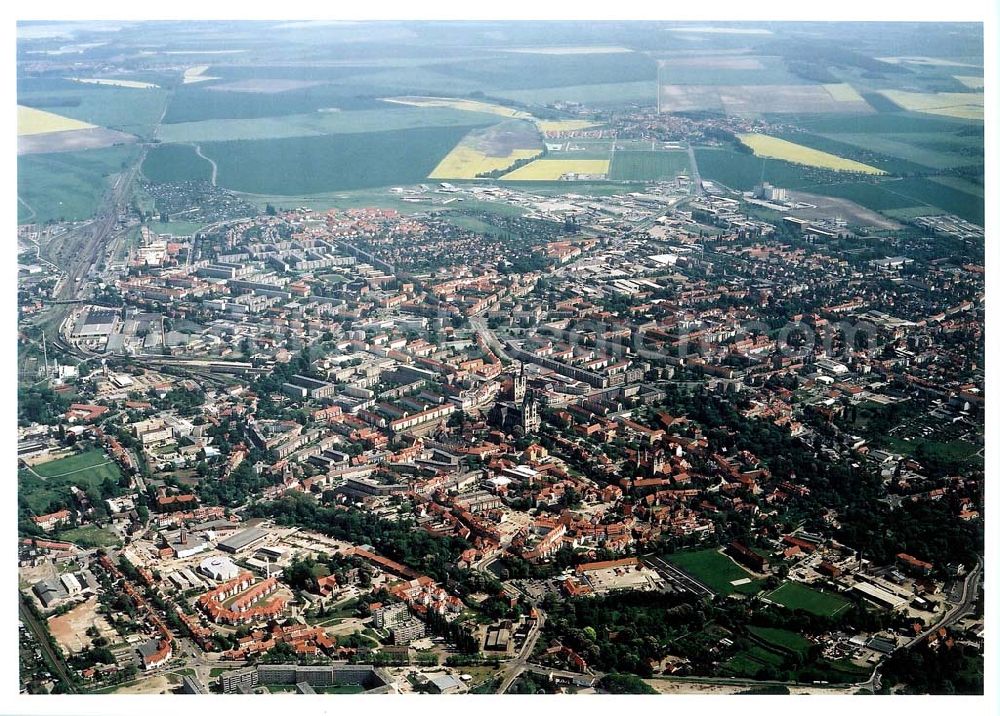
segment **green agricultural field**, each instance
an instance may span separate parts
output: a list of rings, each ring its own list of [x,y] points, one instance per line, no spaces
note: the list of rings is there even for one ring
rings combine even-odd
[[[28,155],[17,157],[17,196],[25,205],[19,203],[18,221],[41,223],[63,219],[69,221],[86,220],[94,214],[107,187],[107,177],[122,170],[123,166],[135,160],[137,149],[133,145],[72,152]]]
[[[381,109],[321,112],[280,117],[265,117],[249,119],[219,119],[162,125],[159,136],[165,142],[211,142],[237,140],[272,139],[333,134],[347,134],[408,129],[423,127],[477,127],[496,123],[502,119],[497,115],[438,107],[419,108],[415,107],[393,108],[392,103],[384,103],[389,112]]]
[[[898,148],[894,151],[886,151],[882,148],[860,146],[841,140],[840,135],[821,135],[797,132],[789,132],[776,135],[788,141],[841,157],[870,165],[892,174],[926,172],[927,165],[908,160],[905,151]],[[879,135],[860,135],[864,137],[879,137]]]
[[[982,142],[975,138],[958,137],[948,134],[903,133],[891,135],[871,133],[844,133],[840,134],[807,135],[813,137],[821,137],[840,143],[851,145],[856,148],[896,158],[905,162],[920,165],[916,170],[881,164],[876,160],[871,163],[893,173],[916,172],[925,173],[924,167],[934,169],[946,169],[971,165],[982,161]]]
[[[850,602],[838,595],[813,589],[796,582],[789,581],[784,583],[767,595],[766,598],[791,610],[802,610],[818,616],[832,616],[847,608]]]
[[[610,106],[626,104],[636,104],[650,106],[656,105],[657,87],[655,80],[601,84],[591,84],[533,89],[499,90],[492,95],[531,105],[544,105],[559,101],[577,102],[593,106]]]
[[[765,627],[749,626],[748,630],[753,636],[770,645],[784,651],[805,656],[813,645],[809,640],[793,632],[784,629]]]
[[[149,139],[164,110],[168,95],[163,89],[127,89],[106,86],[69,83],[75,88],[50,92],[27,92],[18,96],[18,103],[57,113],[64,116]]]
[[[985,206],[983,198],[949,186],[945,186],[926,178],[907,178],[887,184],[886,188],[899,195],[911,199],[913,204],[923,203],[943,209],[948,213],[957,215],[980,226],[984,226]]]
[[[737,190],[748,190],[762,181],[768,181],[777,186],[851,200],[867,208],[877,211],[895,210],[923,206],[928,207],[926,213],[936,213],[929,208],[934,207],[982,225],[985,208],[982,198],[954,187],[943,185],[926,178],[839,180],[836,174],[800,167],[778,160],[766,160],[729,150],[701,148],[695,151],[702,179],[715,181]]]
[[[700,174],[703,179],[718,182],[728,187],[739,190],[749,190],[763,181],[768,181],[776,186],[793,189],[800,188],[813,184],[812,178],[830,174],[779,160],[765,160],[748,153],[737,152],[729,149],[699,148],[694,151]]]
[[[89,487],[96,487],[109,478],[117,482],[121,476],[118,466],[101,450],[93,449],[76,455],[52,461],[30,468],[20,469],[18,475],[18,489],[19,499],[24,501],[28,507],[37,513],[44,513],[53,500],[60,500],[69,503],[69,487],[74,485],[82,489]]]
[[[212,143],[202,145],[203,153],[218,163],[218,185],[237,191],[255,194],[298,196],[364,188],[421,182],[466,133],[465,127],[436,127],[360,134]]]
[[[984,188],[982,183],[977,183],[961,177],[953,176],[936,176],[930,178],[933,182],[982,198],[984,197]]]
[[[72,542],[83,548],[87,548],[117,546],[121,544],[121,540],[110,531],[91,525],[60,531],[56,536],[60,540]]]
[[[198,156],[194,147],[189,145],[169,144],[155,147],[149,151],[142,165],[142,172],[151,182],[210,181],[212,172],[211,164],[205,159]]]
[[[433,66],[436,72],[452,77],[472,82],[488,94],[501,90],[516,90],[644,81],[655,81],[657,73],[657,62],[642,53],[626,52],[627,53],[546,55],[506,53],[500,58],[485,61],[480,59],[445,63]]]
[[[810,115],[776,115],[774,119],[792,122],[812,132],[819,134],[839,134],[843,133],[858,134],[869,133],[889,135],[911,133],[934,133],[939,134],[963,131],[977,132],[982,137],[982,123],[969,120],[959,120],[947,118],[941,118],[915,113],[877,113],[862,115],[814,114]]]
[[[609,174],[609,179],[621,181],[643,181],[672,179],[680,174],[690,175],[690,169],[687,151],[616,151],[613,156]]]
[[[718,552],[714,547],[688,552],[679,552],[668,556],[667,560],[720,594],[727,595],[734,593],[755,594],[762,588],[762,581],[756,580],[734,587],[731,582],[749,578],[753,576],[727,556]]]
[[[671,58],[665,58],[660,62],[659,73],[659,83],[665,85],[706,85],[729,86],[811,84],[810,80],[804,79],[788,70],[781,58],[773,56],[745,57],[717,56],[692,57],[688,54]]]
[[[318,110],[334,108],[342,110],[383,108],[386,104],[378,99],[377,89],[369,85],[347,86],[320,85],[280,92],[236,92],[216,90],[197,84],[179,88],[169,105],[164,119],[164,123],[177,123],[226,118],[244,119],[293,115],[318,112]]]
[[[805,191],[840,198],[848,199],[875,211],[902,209],[922,204],[911,197],[904,196],[892,190],[893,181],[883,181],[808,185],[801,188]]]

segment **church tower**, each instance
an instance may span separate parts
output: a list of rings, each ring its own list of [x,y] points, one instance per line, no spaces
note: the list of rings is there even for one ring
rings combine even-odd
[[[513,401],[516,403],[521,403],[525,397],[526,393],[527,381],[524,370],[524,364],[522,361],[519,373],[513,377]]]
[[[533,394],[526,396],[521,406],[522,426],[526,435],[536,433],[540,430],[541,424],[541,418],[538,403]]]

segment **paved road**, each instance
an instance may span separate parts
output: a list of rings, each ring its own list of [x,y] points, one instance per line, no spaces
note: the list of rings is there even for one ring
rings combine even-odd
[[[947,628],[956,623],[974,609],[978,593],[978,587],[982,572],[983,563],[980,559],[976,566],[969,572],[963,582],[962,595],[958,603],[947,612],[943,616],[936,624],[930,626],[919,635],[902,645],[897,649],[907,649],[923,641],[932,633],[942,627]]]
[[[526,638],[517,657],[505,666],[506,675],[497,691],[498,694],[504,694],[515,680],[526,667],[531,654],[544,626],[545,620],[545,614],[536,607],[538,618]]]
[[[961,598],[957,604],[945,613],[939,621],[921,632],[921,634],[901,645],[897,646],[893,653],[910,648],[922,642],[931,634],[941,627],[949,627],[959,621],[974,608],[978,593],[979,582],[982,575],[983,564],[981,559],[963,581]],[[881,688],[881,677],[879,670],[885,662],[884,658],[874,669],[869,679],[855,686],[868,689],[875,693]]]
[[[695,194],[699,196],[703,193],[701,178],[696,159],[695,153],[693,147],[689,143],[687,151],[693,180],[695,188]]]

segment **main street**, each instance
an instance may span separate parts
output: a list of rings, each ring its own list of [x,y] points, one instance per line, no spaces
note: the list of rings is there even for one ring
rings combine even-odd
[[[504,666],[505,676],[497,690],[497,694],[504,694],[519,675],[525,670],[532,652],[544,626],[546,614],[536,607],[538,617],[532,626],[516,658]]]

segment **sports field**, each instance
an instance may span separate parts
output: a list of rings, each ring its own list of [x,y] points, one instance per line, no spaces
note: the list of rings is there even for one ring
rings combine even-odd
[[[76,544],[84,548],[117,546],[121,544],[121,540],[114,534],[106,529],[102,529],[94,525],[87,525],[82,527],[62,531],[58,534],[60,539]]]
[[[946,92],[928,93],[897,90],[881,90],[880,93],[896,104],[908,110],[929,114],[963,119],[982,120],[984,108],[984,93]]]
[[[819,591],[796,582],[787,581],[764,597],[791,610],[802,610],[818,616],[833,616],[846,609],[850,603],[845,599],[834,593]]]
[[[93,128],[95,125],[53,113],[31,107],[18,105],[17,128],[18,137],[53,132],[61,132]]]
[[[666,557],[667,561],[678,567],[720,594],[727,595],[734,593],[755,594],[760,591],[763,582],[753,579],[751,574],[715,548],[709,548],[700,550],[676,553]],[[750,578],[750,582],[734,586],[730,582],[738,581]]]
[[[583,159],[577,160],[539,159],[501,177],[502,180],[523,181],[547,181],[558,180],[563,176],[570,173],[594,175],[607,175],[610,161],[604,160]]]
[[[875,167],[771,136],[755,133],[737,135],[741,142],[752,149],[757,156],[784,160],[797,164],[841,171],[859,172],[869,174],[885,174],[886,172]]]
[[[65,477],[71,474],[86,471],[102,472],[102,466],[110,462],[110,458],[101,450],[90,450],[79,454],[40,464],[30,469],[42,478],[56,478]],[[117,469],[113,466],[100,475],[101,479],[106,475],[118,477]]]
[[[19,496],[23,497],[31,509],[42,514],[53,500],[60,499],[66,501],[70,498],[69,488],[74,485],[82,489],[92,486],[96,487],[108,478],[117,481],[121,476],[119,468],[102,450],[94,449],[82,453],[52,461],[18,471]]]

